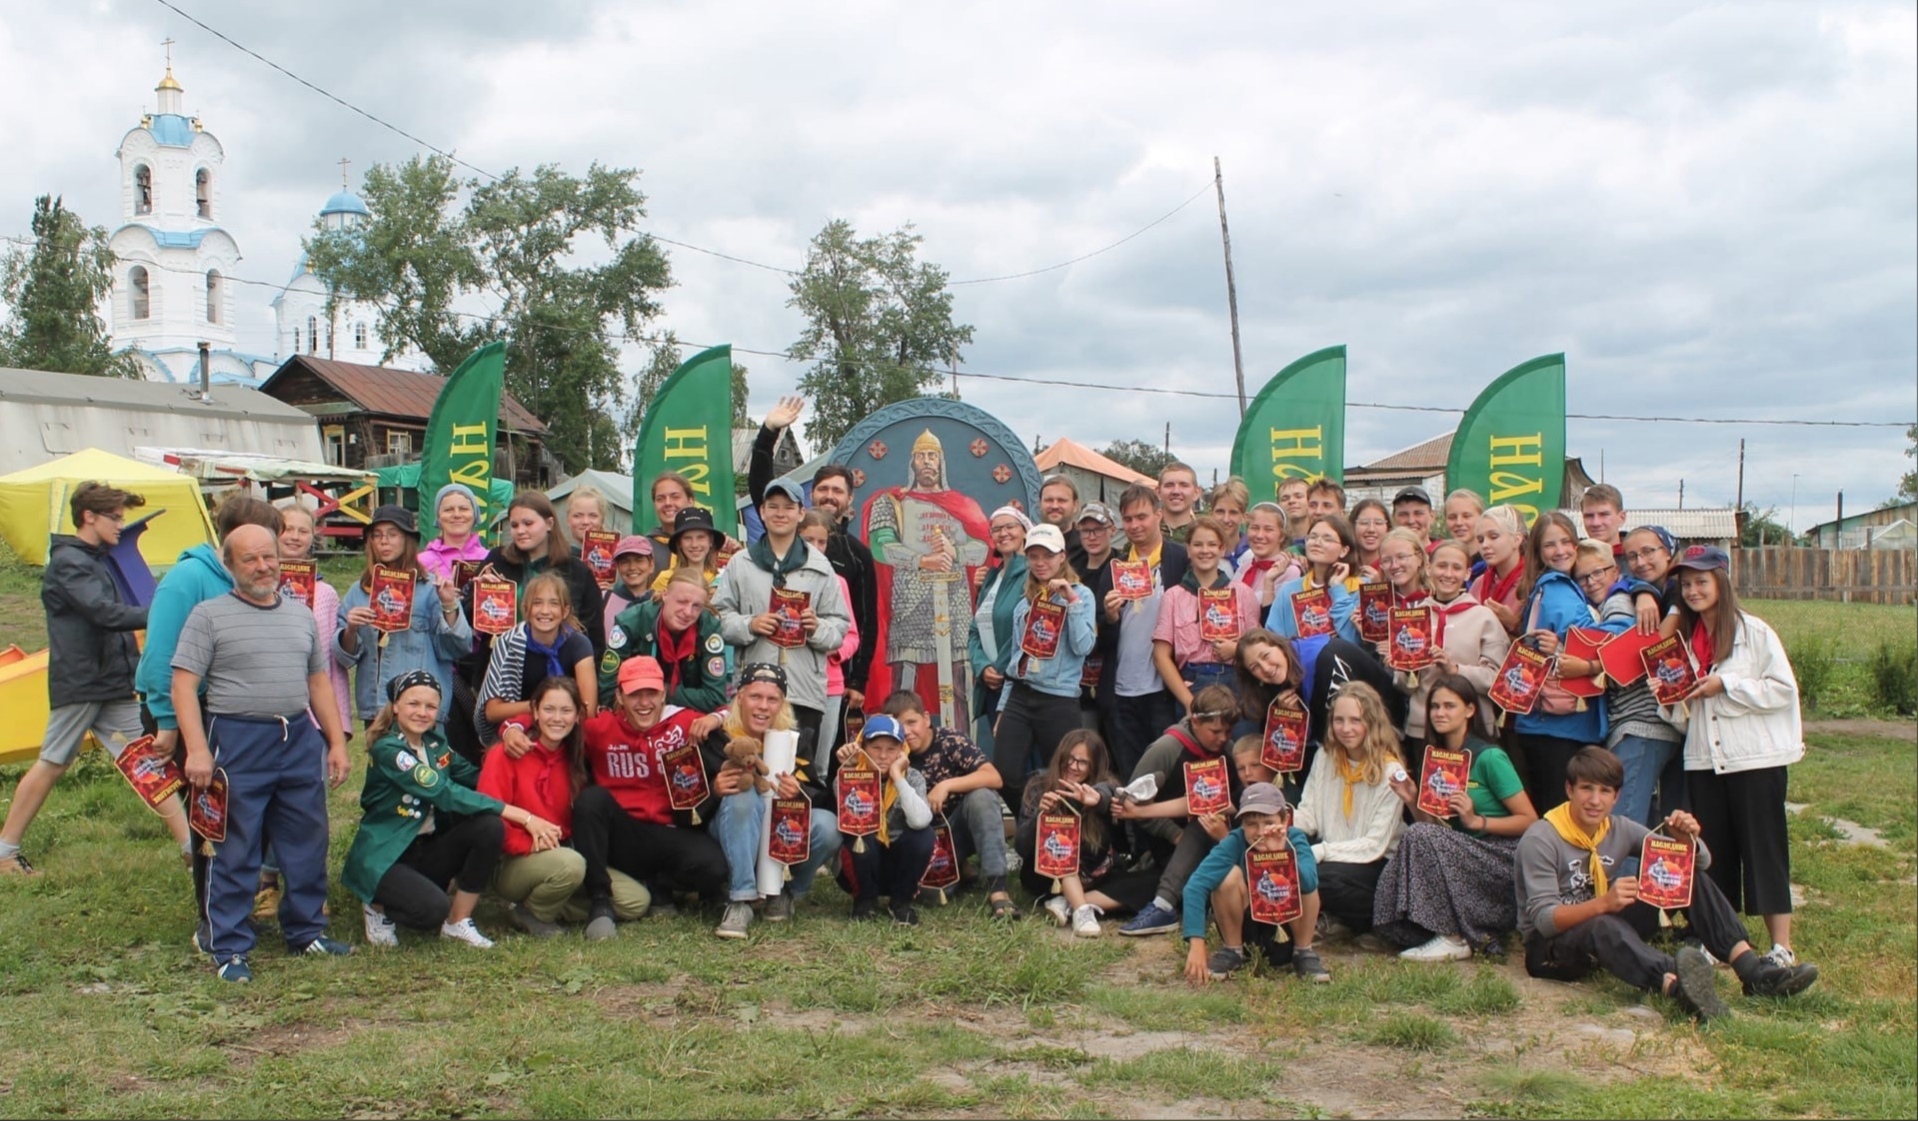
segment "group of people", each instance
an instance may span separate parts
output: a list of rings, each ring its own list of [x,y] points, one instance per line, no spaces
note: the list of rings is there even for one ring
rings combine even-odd
[[[784,400],[756,439],[749,490],[765,532],[747,544],[720,533],[682,475],[651,479],[655,529],[618,538],[608,573],[579,548],[610,521],[604,497],[576,489],[563,519],[543,493],[515,495],[489,548],[479,498],[457,483],[432,495],[433,541],[407,508],[381,506],[365,531],[365,569],[348,589],[283,583],[280,564],[313,559],[314,511],[236,495],[216,511],[220,545],[185,552],[144,608],[126,603],[105,562],[136,495],[94,483],[73,492],[74,535],[55,538],[46,571],[53,713],[41,759],[21,781],[0,834],[0,873],[32,874],[19,846],[32,817],[90,729],[115,756],[144,731],[177,759],[191,800],[224,791],[224,835],[196,835],[178,803],[159,807],[194,874],[198,945],[226,980],[249,979],[258,919],[274,914],[291,952],[348,953],[326,930],[327,789],[349,775],[348,738],[363,743],[366,782],[342,880],[361,901],[365,943],[394,946],[402,927],[488,948],[473,915],[490,892],[527,935],[614,938],[619,925],[702,901],[718,907],[717,936],[744,939],[755,921],[788,922],[824,868],[848,894],[853,916],[916,924],[922,884],[976,886],[994,918],[1020,917],[1013,879],[1044,916],[1080,936],[1181,933],[1195,983],[1228,976],[1261,954],[1312,981],[1328,980],[1320,939],[1372,939],[1417,962],[1496,954],[1515,931],[1534,975],[1568,978],[1601,966],[1706,1018],[1720,1013],[1705,952],[1729,964],[1755,995],[1801,992],[1817,975],[1792,953],[1785,769],[1802,755],[1796,685],[1776,634],[1736,603],[1725,554],[1630,522],[1615,488],[1586,491],[1580,525],[1453,491],[1438,508],[1421,487],[1350,506],[1337,482],[1288,478],[1266,502],[1235,477],[1205,494],[1180,462],[1108,504],[1082,501],[1070,478],[1046,478],[1035,517],[1006,505],[978,525],[990,546],[970,556],[964,511],[934,502],[929,546],[906,552],[898,524],[854,517],[855,474],[829,464],[805,487],[771,475],[771,450],[804,403]],[[1677,634],[1698,672],[1683,702],[1663,705],[1644,682],[1571,694],[1560,683],[1604,672],[1565,648],[1575,627]],[[1637,847],[1652,828],[1693,843],[1699,871],[1687,922],[1701,948],[1652,949],[1659,915],[1637,900]],[[946,620],[971,680],[928,694],[898,585],[880,570],[901,563],[935,579],[971,616]],[[1421,672],[1399,671],[1358,619],[1364,586],[1428,613],[1435,659]],[[1538,705],[1508,719],[1491,700],[1495,677],[1515,642],[1551,659],[1553,677]],[[1247,871],[1282,851],[1298,906],[1284,922],[1261,921],[1270,882]],[[1442,813],[1418,795],[1428,748],[1467,760]],[[911,453],[918,478],[943,478],[930,433]],[[1738,911],[1762,916],[1772,945],[1762,955],[1746,942]]]

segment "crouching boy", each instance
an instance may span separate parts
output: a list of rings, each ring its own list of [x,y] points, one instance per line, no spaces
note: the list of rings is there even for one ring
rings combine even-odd
[[[1546,814],[1522,835],[1516,853],[1518,907],[1526,943],[1526,967],[1530,976],[1570,982],[1601,968],[1639,989],[1670,996],[1701,1023],[1729,1012],[1715,991],[1713,967],[1703,951],[1687,946],[1670,955],[1646,945],[1658,928],[1658,910],[1639,900],[1639,855],[1648,830],[1642,823],[1613,813],[1624,779],[1622,762],[1607,749],[1587,745],[1570,758],[1566,773],[1567,802]],[[1807,962],[1785,967],[1751,950],[1742,921],[1709,876],[1696,875],[1710,866],[1711,854],[1700,839],[1698,821],[1685,811],[1673,811],[1662,824],[1666,834],[1696,843],[1692,903],[1684,911],[1691,929],[1711,954],[1731,965],[1749,996],[1789,996],[1803,991],[1817,979],[1817,968]]]
[[[924,775],[908,766],[904,731],[898,720],[888,714],[869,717],[858,742],[839,748],[840,766],[851,764],[863,753],[881,778],[880,832],[868,843],[842,834],[840,853],[842,861],[841,885],[853,898],[853,919],[878,918],[879,896],[888,896],[890,914],[897,925],[918,925],[919,917],[913,904],[933,851],[932,811],[926,800]]]
[[[1308,836],[1291,827],[1293,812],[1282,791],[1268,783],[1255,783],[1244,788],[1237,813],[1237,827],[1220,840],[1186,882],[1183,894],[1183,933],[1189,945],[1185,976],[1194,985],[1227,978],[1247,963],[1246,941],[1249,937],[1270,964],[1281,964],[1288,956],[1297,975],[1315,982],[1328,982],[1331,976],[1312,947],[1320,906],[1317,871]],[[1269,852],[1287,847],[1294,853],[1302,908],[1298,917],[1285,924],[1292,938],[1289,947],[1280,941],[1277,927],[1253,921],[1243,864],[1249,847]],[[1206,938],[1208,904],[1221,932],[1222,948],[1208,956]]]

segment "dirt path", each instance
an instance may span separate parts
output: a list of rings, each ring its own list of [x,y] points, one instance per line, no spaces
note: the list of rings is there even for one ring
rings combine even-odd
[[[1804,726],[1805,732],[1855,736],[1870,736],[1901,740],[1908,743],[1918,743],[1918,721],[1892,721],[1858,718],[1807,721]]]

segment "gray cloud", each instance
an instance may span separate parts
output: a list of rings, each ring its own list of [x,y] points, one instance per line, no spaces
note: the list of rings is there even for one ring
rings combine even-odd
[[[1914,414],[1916,259],[1914,17],[1902,4],[1351,5],[1117,4],[1086,10],[996,3],[958,10],[888,5],[379,3],[343,0],[318,13],[228,0],[179,0],[183,8],[329,89],[486,168],[605,162],[644,168],[651,227],[663,235],[779,265],[797,265],[812,232],[841,215],[869,233],[916,221],[930,258],[960,278],[1016,272],[1076,256],[1134,231],[1206,182],[1214,153],[1226,164],[1249,389],[1300,353],[1339,341],[1350,345],[1352,400],[1462,407],[1497,373],[1539,352],[1568,353],[1572,412],[1894,419]],[[276,75],[149,1],[26,6],[0,27],[0,70],[35,108],[0,124],[14,159],[0,173],[0,231],[19,233],[34,193],[57,189],[94,221],[115,224],[111,146],[151,100],[160,38],[172,34],[189,105],[228,146],[228,214],[253,278],[283,280],[343,154],[358,168],[411,155],[413,146]],[[956,290],[958,313],[979,329],[967,365],[1001,374],[1230,390],[1231,360],[1215,214],[1208,197],[1120,249],[1056,273]],[[1655,425],[1572,420],[1571,447],[1642,506],[1714,502],[1733,496],[1737,436],[1748,438],[1746,496],[1784,507],[1798,471],[1801,521],[1842,486],[1860,502],[1883,497],[1907,465],[1899,430]],[[1222,466],[1237,418],[1229,401],[1040,388],[961,379],[965,398],[1046,437],[1158,439],[1170,420],[1175,448],[1202,467]],[[684,339],[778,350],[798,334],[781,276],[676,249],[666,320]],[[1449,428],[1453,416],[1351,409],[1347,459],[1360,463]],[[759,409],[802,372],[780,359],[747,356]]]

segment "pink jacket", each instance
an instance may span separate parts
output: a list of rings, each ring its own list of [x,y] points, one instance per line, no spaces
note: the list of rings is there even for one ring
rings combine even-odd
[[[339,612],[339,599],[337,591],[323,579],[316,577],[312,611],[323,649],[331,649],[335,640],[331,630]],[[339,710],[340,727],[350,735],[353,726],[350,716],[351,693],[346,672],[335,657],[326,659],[329,678]]]
[[[489,551],[478,535],[474,533],[458,548],[449,547],[442,538],[437,538],[420,549],[417,556],[420,564],[437,579],[444,580],[453,578],[453,565],[460,561],[483,562]]]
[[[859,648],[860,638],[856,620],[849,622],[846,636],[837,650],[828,655],[826,664],[827,680],[827,696],[842,696],[845,691],[843,665],[845,661],[855,655]],[[844,577],[834,577],[838,580],[843,602],[849,604],[853,601]]]

